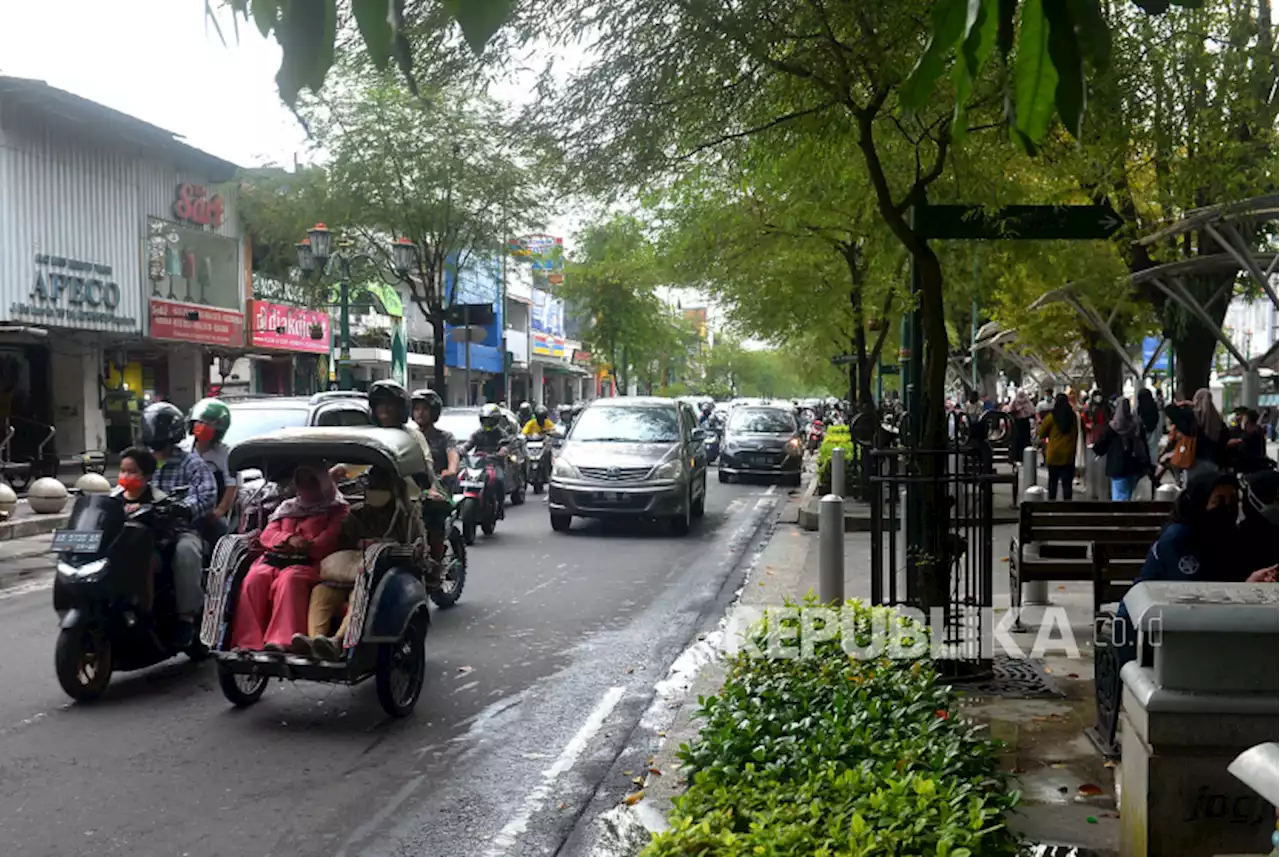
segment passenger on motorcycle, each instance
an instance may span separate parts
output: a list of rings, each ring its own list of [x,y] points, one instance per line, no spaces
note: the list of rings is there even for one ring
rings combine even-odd
[[[210,469],[215,479],[218,501],[211,513],[200,524],[203,535],[211,544],[231,529],[231,516],[240,482],[230,471],[228,465],[229,448],[222,440],[231,424],[231,412],[218,398],[205,398],[195,404],[188,415],[187,424],[190,434],[181,444],[183,450],[198,455]]]
[[[540,404],[527,420],[523,420],[522,434],[527,437],[542,435],[550,435],[554,430],[554,425],[549,417],[549,408]]]
[[[534,417],[534,408],[529,402],[525,401],[520,404],[517,410],[517,416],[519,424],[523,426]]]
[[[423,518],[432,555],[438,562],[444,559],[445,533],[448,518],[453,508],[450,498],[459,468],[459,457],[456,438],[449,432],[435,427],[443,408],[443,402],[440,396],[432,390],[424,389],[414,392],[412,399],[414,422],[420,429],[429,447],[431,461],[443,463],[445,468],[437,474],[440,481],[440,493],[433,495],[429,492],[423,503]]]
[[[154,502],[155,493],[151,485],[151,479],[156,469],[156,458],[148,451],[139,446],[125,450],[121,455],[117,483],[121,490],[121,495],[127,513],[132,513],[142,506]]]
[[[491,455],[495,463],[498,483],[498,497],[506,495],[505,482],[505,456],[500,454],[512,440],[503,430],[503,422],[501,412],[495,404],[486,404],[480,409],[480,427],[470,437],[466,443],[466,450],[476,450]]]
[[[180,502],[191,511],[192,521],[201,521],[213,510],[218,500],[216,485],[212,472],[200,458],[181,449],[178,445],[186,435],[184,415],[175,405],[161,402],[150,405],[143,412],[141,420],[142,440],[155,456],[158,465],[152,481],[156,490],[173,495],[178,489],[186,488],[187,492]],[[202,537],[193,529],[180,530],[173,551],[172,565],[176,605],[178,615],[177,648],[185,648],[191,645],[195,634],[195,625],[203,604],[204,595],[202,583],[204,549]]]

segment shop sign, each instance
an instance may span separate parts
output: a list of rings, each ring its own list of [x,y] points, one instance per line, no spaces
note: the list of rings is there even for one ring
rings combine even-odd
[[[250,325],[248,344],[253,347],[271,348],[299,352],[326,354],[330,347],[330,317],[327,312],[299,307],[283,305],[260,300],[250,301],[249,311]]]
[[[147,230],[147,274],[152,286],[151,298],[171,301],[201,304],[239,311],[242,305],[241,285],[245,264],[238,242],[234,239],[150,217]]]
[[[199,304],[164,300],[152,298],[150,302],[150,338],[238,348],[243,346],[243,314],[237,311]]]
[[[565,341],[563,337],[558,337],[545,333],[534,333],[532,337],[533,341],[533,355],[558,358],[564,359]]]
[[[54,326],[78,326],[85,323],[105,323],[125,328],[137,328],[138,319],[117,314],[121,293],[110,266],[45,254],[37,254],[35,258],[36,274],[27,302],[14,302],[10,307],[11,316],[41,321]]]
[[[590,365],[591,361],[591,356],[589,352],[581,349],[574,349],[572,357],[572,362],[579,365],[586,366]]]
[[[205,186],[185,183],[178,185],[173,210],[174,216],[177,221],[216,229],[222,226],[224,216],[224,203],[221,195],[209,193]]]

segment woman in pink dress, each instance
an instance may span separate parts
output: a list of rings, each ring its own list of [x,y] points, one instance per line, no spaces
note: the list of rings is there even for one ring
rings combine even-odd
[[[321,560],[336,550],[343,521],[348,513],[348,506],[323,464],[297,466],[294,476],[295,496],[282,502],[258,539],[267,552],[255,561],[243,582],[232,622],[232,644],[234,648],[249,650],[285,651],[290,645],[294,634],[306,634],[310,590],[320,581],[319,566]]]

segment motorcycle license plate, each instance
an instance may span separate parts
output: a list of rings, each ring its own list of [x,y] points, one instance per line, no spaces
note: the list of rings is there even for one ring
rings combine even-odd
[[[52,537],[51,549],[56,552],[85,553],[95,553],[99,550],[103,536],[102,531],[55,530]]]
[[[483,482],[479,481],[462,481],[459,486],[468,489],[479,489],[483,488]]]

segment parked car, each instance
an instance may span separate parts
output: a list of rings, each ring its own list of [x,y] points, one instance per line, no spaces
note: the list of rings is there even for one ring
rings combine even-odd
[[[805,445],[792,408],[788,406],[763,406],[749,405],[737,407],[730,413],[721,447],[718,477],[721,482],[728,482],[741,475],[757,475],[774,477],[793,485],[799,485]]]
[[[693,519],[705,514],[708,451],[692,405],[667,398],[626,397],[595,400],[576,418],[553,464],[548,493],[551,526],[560,533],[569,530],[574,516],[593,518],[639,518],[669,521],[676,534],[688,533]]]

